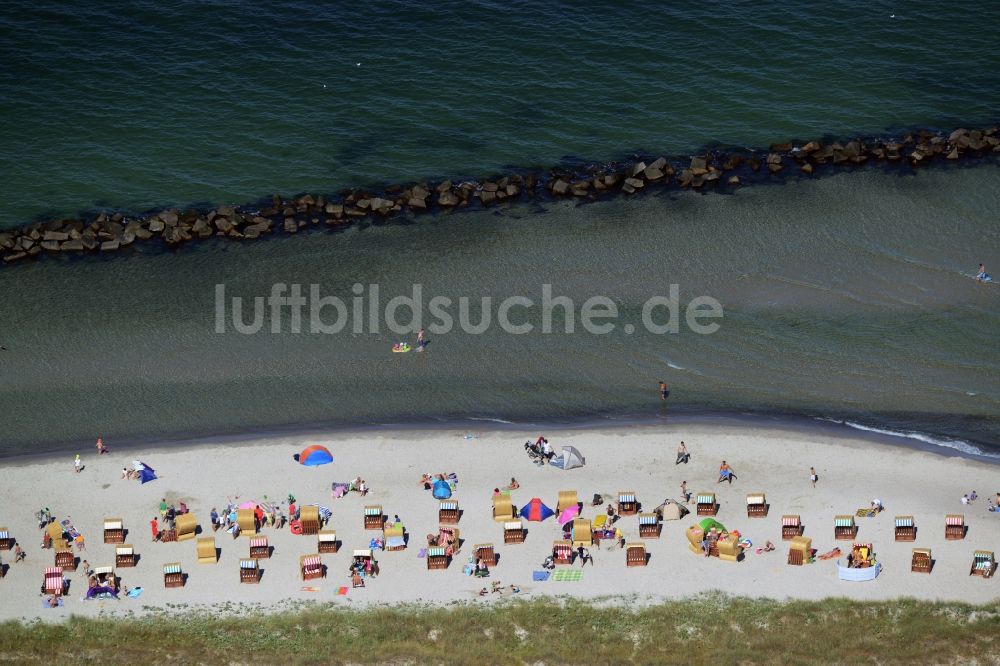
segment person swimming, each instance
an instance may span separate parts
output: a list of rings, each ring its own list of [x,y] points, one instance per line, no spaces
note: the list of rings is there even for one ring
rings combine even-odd
[[[990,281],[991,277],[985,270],[984,264],[980,262],[976,278],[977,280],[982,281]]]

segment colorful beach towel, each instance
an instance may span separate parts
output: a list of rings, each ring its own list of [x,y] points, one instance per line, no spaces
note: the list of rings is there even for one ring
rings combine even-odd
[[[543,582],[548,580],[550,576],[550,572],[542,570],[543,571],[533,571],[532,580],[538,582]]]
[[[427,549],[425,548],[421,548],[417,554],[418,559],[419,558],[425,558],[427,555]]]
[[[127,595],[128,597],[135,598],[139,597],[143,591],[143,587],[135,587],[130,590]]]
[[[876,511],[869,509],[858,509],[856,513],[856,517],[873,517],[876,515]]]
[[[552,580],[564,582],[578,582],[582,580],[583,570],[558,570],[553,573]]]
[[[301,591],[306,592],[319,592],[321,588],[314,586],[305,586],[300,588]]]
[[[340,596],[346,596],[348,593],[348,587],[346,586],[342,586],[338,588],[337,595]]]
[[[41,600],[42,608],[52,608],[49,604],[49,600],[47,598]],[[57,597],[57,606],[61,608],[64,604],[64,601],[62,597]]]

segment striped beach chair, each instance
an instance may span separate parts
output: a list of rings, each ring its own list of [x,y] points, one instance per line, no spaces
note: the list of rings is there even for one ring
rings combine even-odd
[[[13,550],[15,539],[12,538],[7,527],[0,527],[0,550]]]
[[[504,543],[507,544],[523,543],[525,539],[525,532],[522,521],[518,520],[516,521],[508,521],[504,523]]]
[[[336,553],[339,549],[339,543],[337,539],[336,531],[332,530],[324,530],[319,532],[318,537],[318,553]]]
[[[916,537],[916,528],[914,524],[913,516],[895,516],[894,537],[895,541],[915,541]]]
[[[973,561],[970,571],[970,575],[980,576],[984,578],[988,578],[992,577],[997,567],[997,565],[993,551],[979,550],[975,550]]]
[[[964,520],[964,515],[960,514],[950,514],[945,516],[945,540],[961,540],[965,538],[967,531]]]
[[[835,536],[835,540],[853,540],[857,534],[857,527],[854,520],[854,516],[850,515],[839,515],[834,518]]]
[[[696,494],[697,515],[714,516],[718,514],[718,505],[715,494],[710,492]]]
[[[638,504],[634,490],[626,492],[620,492],[618,496],[618,510],[620,515],[634,515],[638,513]]]
[[[48,567],[44,569],[43,578],[42,593],[60,596],[64,594],[65,590],[65,582],[62,568],[57,566],[55,567]]]
[[[459,507],[457,501],[449,500],[441,501],[439,505],[439,524],[457,524],[460,519]]]
[[[253,559],[265,559],[270,558],[271,552],[267,537],[257,536],[250,539],[249,550],[249,557]]]
[[[262,572],[256,559],[240,559],[240,583],[257,584],[260,580]]]
[[[764,493],[752,493],[747,495],[747,513],[748,517],[767,517],[769,506],[766,501],[766,497]]]
[[[799,515],[792,515],[783,515],[781,520],[782,532],[782,540],[791,540],[795,537],[802,535],[803,529]]]
[[[378,530],[380,531],[384,529],[385,520],[382,505],[368,505],[364,507],[364,529],[369,530]]]
[[[115,566],[123,568],[135,567],[137,558],[132,545],[128,544],[122,544],[115,547]]]
[[[648,538],[659,539],[662,527],[659,516],[655,513],[644,513],[639,515],[638,519],[639,523],[639,536],[642,538]]]
[[[427,570],[439,570],[447,569],[449,564],[449,558],[447,554],[447,549],[443,547],[431,547],[427,549]]]
[[[911,572],[930,573],[933,565],[931,554],[931,549],[927,548],[912,548]]]
[[[124,543],[125,537],[125,531],[123,527],[123,520],[120,518],[105,518],[103,525],[103,539],[105,544],[117,544]]]
[[[556,564],[561,564],[568,565],[572,564],[574,553],[572,545],[570,541],[562,540],[558,540],[553,543],[553,558]]]
[[[300,556],[300,573],[303,580],[307,580],[324,578],[326,574],[326,569],[322,562],[319,554],[312,554]]]
[[[167,588],[184,587],[184,576],[179,562],[165,564],[163,567],[164,587]]]

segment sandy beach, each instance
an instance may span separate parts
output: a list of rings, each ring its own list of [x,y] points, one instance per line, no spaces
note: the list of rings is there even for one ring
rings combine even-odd
[[[736,595],[813,599],[836,596],[858,599],[916,598],[984,602],[998,597],[997,582],[968,575],[974,549],[1000,550],[1000,514],[986,512],[987,501],[998,491],[996,466],[878,443],[864,438],[758,426],[668,426],[535,432],[484,432],[471,439],[462,431],[403,431],[287,437],[237,443],[120,451],[98,456],[94,450],[81,451],[84,470],[75,474],[72,454],[47,461],[9,461],[0,468],[0,522],[27,552],[26,562],[14,563],[13,551],[0,552],[8,571],[0,583],[0,619],[124,613],[175,605],[199,607],[236,602],[276,607],[299,600],[353,605],[410,602],[438,604],[479,600],[478,590],[494,581],[518,585],[524,598],[541,596],[612,597],[639,604],[719,590]],[[576,490],[589,519],[607,508],[589,506],[592,495],[634,491],[646,511],[668,498],[680,498],[680,481],[687,481],[690,492],[715,491],[721,506],[716,519],[759,545],[770,539],[778,550],[760,555],[750,549],[741,563],[697,556],[688,550],[684,531],[697,517],[665,522],[660,539],[642,539],[650,555],[648,566],[626,568],[624,551],[607,543],[590,549],[594,559],[577,582],[531,581],[561,531],[555,519],[528,523],[525,543],[504,545],[502,526],[491,518],[492,488],[506,485],[513,475],[521,484],[511,495],[517,507],[537,496],[554,509],[559,490]],[[247,557],[249,538],[214,532],[221,554],[217,565],[197,564],[195,542],[152,543],[149,526],[161,500],[186,503],[206,535],[212,535],[208,511],[232,501],[282,500],[291,492],[301,503],[330,507],[341,550],[322,557],[328,577],[303,583],[299,575],[299,556],[317,552],[316,538],[266,527],[263,532],[275,549],[257,586],[239,583],[239,559]],[[140,559],[137,567],[117,569],[123,584],[145,589],[138,599],[82,601],[87,586],[82,570],[66,573],[72,584],[61,609],[43,609],[40,591],[43,569],[53,565],[53,550],[43,550],[34,512],[48,506],[58,521],[68,517],[85,538],[86,550],[77,555],[94,567],[113,564],[115,546],[102,543],[102,519],[121,516]],[[858,518],[858,541],[871,542],[884,570],[874,582],[841,582],[834,560],[797,567],[786,565],[788,543],[781,541],[780,515],[798,513],[819,554],[838,546],[847,553],[851,543],[834,540],[833,518],[867,506],[878,497],[886,510],[874,518]],[[437,531],[438,502],[418,482],[423,473],[456,472],[462,548],[447,571],[429,571],[419,554],[428,533]],[[380,503],[388,517],[398,514],[411,538],[406,551],[375,553],[382,573],[361,589],[336,592],[346,584],[352,549],[366,548],[374,532],[363,529],[363,506]],[[530,464],[522,444],[544,433],[557,452],[563,444],[577,447],[586,457],[585,467],[567,471]],[[462,568],[476,543],[494,543],[500,559],[488,580],[463,575]],[[325,444],[334,454],[334,463],[310,469],[293,462],[291,455],[311,444]],[[144,485],[121,479],[121,469],[136,458],[154,466],[160,478]],[[918,530],[916,542],[894,542],[892,521],[897,514],[913,515]],[[910,572],[911,548],[931,547],[936,563],[930,576]],[[944,515],[964,512],[969,534],[963,541],[944,540]],[[371,493],[332,499],[330,484],[362,476]],[[179,561],[189,579],[182,589],[164,589],[162,566]],[[746,494],[764,491],[771,508],[766,518],[747,518]],[[628,541],[638,541],[638,518],[629,515],[618,522]],[[719,463],[725,458],[739,477],[731,484],[717,484]],[[683,439],[693,455],[689,464],[675,465],[676,445]],[[960,497],[975,489],[980,499],[964,507]],[[512,596],[510,591],[482,598],[485,603]],[[815,489],[809,481],[810,465],[820,474]]]

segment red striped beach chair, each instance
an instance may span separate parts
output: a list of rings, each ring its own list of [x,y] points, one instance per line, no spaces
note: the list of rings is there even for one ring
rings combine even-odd
[[[253,559],[265,559],[270,558],[271,552],[267,537],[255,536],[250,539],[249,548],[249,557]]]
[[[783,515],[781,520],[782,530],[782,540],[791,540],[798,536],[802,536],[803,529],[799,515]]]
[[[553,558],[556,564],[570,565],[573,561],[574,553],[572,545],[570,541],[562,540],[558,540],[553,543]]]
[[[948,514],[945,519],[945,540],[961,540],[965,538],[967,532],[964,520],[964,515],[960,514]]]
[[[60,596],[64,594],[65,590],[65,583],[62,567],[49,567],[44,569],[43,578],[42,593]]]
[[[326,569],[321,560],[319,554],[305,555],[300,557],[300,571],[302,580],[309,580],[313,579],[324,578],[326,573]]]

